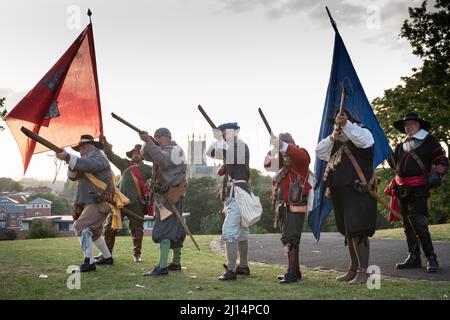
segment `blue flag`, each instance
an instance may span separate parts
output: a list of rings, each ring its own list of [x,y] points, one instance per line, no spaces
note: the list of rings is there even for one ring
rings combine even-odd
[[[342,39],[333,20],[330,15],[331,22],[335,31],[335,36],[333,58],[330,77],[326,95],[318,142],[330,135],[334,128],[333,117],[339,110],[341,94],[341,85],[345,88],[346,99],[345,100],[345,110],[349,111],[355,119],[359,121],[371,130],[375,140],[374,153],[374,168],[380,164],[392,154],[392,150],[366,96]],[[316,184],[314,194],[314,199],[313,208],[308,216],[308,222],[316,239],[320,240],[320,230],[332,208],[332,200],[325,196],[325,188],[323,178],[326,163],[316,157],[315,166]]]

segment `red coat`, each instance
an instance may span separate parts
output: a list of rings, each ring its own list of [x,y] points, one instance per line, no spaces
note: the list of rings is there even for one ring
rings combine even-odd
[[[289,184],[297,178],[299,173],[301,177],[301,181],[305,182],[304,192],[307,193],[311,188],[308,182],[309,172],[310,157],[308,152],[303,148],[297,147],[299,146],[289,145],[286,152],[290,159],[290,169],[288,175],[281,179],[280,186],[282,193],[282,198],[283,202],[288,203]],[[271,166],[272,159],[268,155],[264,164],[267,171]],[[273,181],[273,185],[277,182]]]

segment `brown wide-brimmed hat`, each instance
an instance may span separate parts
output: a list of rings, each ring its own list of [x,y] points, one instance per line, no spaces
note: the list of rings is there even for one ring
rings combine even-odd
[[[291,134],[289,133],[280,133],[279,135],[279,139],[284,142],[289,144],[290,143],[294,144],[295,146],[295,142]]]
[[[134,152],[138,151],[140,154],[140,151],[142,147],[142,145],[140,144],[136,144],[133,149],[127,152],[126,151],[126,156],[130,159],[131,159]]]
[[[86,143],[94,145],[97,148],[102,150],[104,147],[103,143],[94,140],[94,138],[90,135],[82,135],[77,146],[72,147],[72,149],[78,152],[80,151],[80,147],[82,144],[86,144]]]
[[[403,119],[395,121],[394,123],[394,127],[401,132],[405,133],[404,122],[408,120],[412,120],[417,121],[420,123],[420,127],[425,130],[429,130],[431,126],[431,124],[418,116],[418,114],[413,112],[408,112],[403,118]]]

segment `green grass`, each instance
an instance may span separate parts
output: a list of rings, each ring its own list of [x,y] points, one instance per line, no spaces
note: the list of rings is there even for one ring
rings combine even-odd
[[[431,235],[433,240],[446,241],[450,241],[450,224],[441,224],[437,225],[430,225],[429,227]],[[403,228],[397,228],[393,229],[377,230],[373,238],[384,239],[382,238],[389,239],[405,239],[405,234],[404,236]]]
[[[303,280],[293,285],[281,285],[275,280],[275,276],[285,271],[283,267],[250,263],[252,275],[248,277],[240,277],[237,281],[221,282],[216,279],[223,271],[224,258],[216,255],[209,250],[208,245],[216,236],[196,236],[202,251],[196,251],[191,241],[187,238],[183,252],[182,263],[185,268],[182,272],[172,273],[167,277],[150,278],[142,276],[143,272],[150,270],[158,261],[158,247],[146,236],[144,243],[143,262],[138,264],[131,261],[131,237],[117,237],[114,266],[98,266],[96,272],[81,274],[81,290],[68,290],[66,284],[68,275],[66,271],[69,265],[81,263],[82,258],[78,240],[74,238],[61,238],[36,240],[6,241],[0,242],[0,299],[171,299],[314,299],[441,299],[448,300],[450,296],[450,287],[448,283],[440,282],[413,281],[401,279],[381,279],[381,290],[368,290],[366,286],[352,286],[334,281],[336,274],[307,270],[303,270]],[[48,279],[39,279],[40,274],[48,275]]]

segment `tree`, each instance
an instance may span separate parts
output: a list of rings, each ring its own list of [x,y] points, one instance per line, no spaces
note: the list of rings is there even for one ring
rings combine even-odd
[[[258,233],[271,232],[271,233],[279,231],[273,228],[274,214],[271,203],[272,185],[272,178],[267,175],[262,175],[262,173],[255,169],[251,169],[251,178],[252,190],[254,194],[260,198],[261,204],[263,209],[263,213],[261,219],[252,229],[258,229]]]
[[[3,192],[19,192],[23,190],[22,184],[21,186],[19,182],[13,180],[13,179],[5,177],[0,177],[0,193]]]
[[[423,118],[432,120],[431,133],[440,141],[444,142],[448,147],[450,143],[450,97],[450,0],[437,0],[433,11],[427,11],[427,1],[423,2],[420,8],[409,8],[410,20],[405,20],[401,29],[400,36],[409,40],[414,54],[423,59],[422,67],[412,69],[413,75],[400,78],[404,83],[392,89],[385,90],[384,95],[373,100],[372,104],[378,119],[388,138],[394,143],[398,143],[402,136],[392,125],[395,120],[401,119],[407,111],[417,111]]]
[[[57,195],[50,193],[38,193],[31,195],[28,199],[28,201],[35,200],[33,199],[40,198],[45,199],[52,202],[51,214],[54,215],[67,215],[71,213],[71,209],[72,205],[71,204],[67,199]]]
[[[3,122],[5,115],[6,117],[6,113],[7,113],[5,108],[4,105],[5,98],[3,97],[4,98],[0,98],[0,118]],[[1,124],[0,126],[0,130],[1,132],[4,128]]]
[[[222,207],[222,203],[217,197],[217,193],[219,185],[216,179],[209,177],[203,177],[199,178],[190,178],[185,200],[184,209],[185,212],[190,212],[191,214],[186,221],[191,232],[195,233],[201,232],[201,222],[204,217],[212,215],[218,215],[221,211]]]

